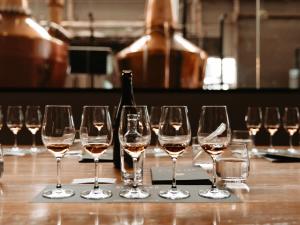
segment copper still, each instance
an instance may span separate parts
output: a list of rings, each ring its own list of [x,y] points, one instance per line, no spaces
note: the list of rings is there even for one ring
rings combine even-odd
[[[64,87],[68,64],[68,45],[64,42],[51,36],[47,31],[31,18],[27,0],[0,0],[0,87]]]
[[[134,77],[134,83],[135,87],[146,88],[198,88],[202,87],[205,73],[205,68],[207,57],[206,53],[184,38],[176,31],[176,25],[172,11],[172,0],[148,0],[146,15],[146,30],[145,35],[140,38],[128,47],[118,53],[117,58],[120,70],[129,69],[133,71]]]

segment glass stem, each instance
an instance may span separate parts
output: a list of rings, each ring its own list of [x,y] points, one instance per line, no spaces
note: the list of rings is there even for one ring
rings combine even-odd
[[[133,163],[134,173],[133,188],[137,188],[138,184],[137,186],[137,158],[133,158]]]
[[[255,149],[256,148],[255,141],[255,134],[251,134],[252,144],[252,149]]]
[[[176,190],[177,189],[176,182],[176,164],[177,158],[172,158],[173,165],[172,180],[172,190]]]
[[[292,140],[293,135],[289,135],[289,141],[290,149],[293,149],[293,145]]]
[[[99,177],[98,166],[99,159],[97,158],[94,160],[95,164],[95,176],[94,189],[98,189],[99,188],[98,177]]]
[[[61,159],[59,156],[57,159],[56,157],[57,165],[57,183],[56,188],[59,189],[62,187],[61,184]]]
[[[270,134],[270,149],[273,149],[273,145],[272,140],[273,135]]]
[[[14,143],[14,148],[17,148],[17,134],[13,135],[15,136]]]
[[[213,172],[212,176],[213,180],[212,185],[212,189],[215,189],[216,187],[216,176],[217,178],[216,173],[216,160],[214,156],[212,156],[213,166],[213,171],[211,172]]]
[[[32,134],[32,148],[36,148],[36,145],[35,134]]]

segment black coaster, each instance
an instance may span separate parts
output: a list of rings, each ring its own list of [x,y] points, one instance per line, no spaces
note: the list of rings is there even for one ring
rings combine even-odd
[[[71,189],[75,191],[75,195],[69,198],[63,199],[48,199],[43,197],[42,194],[44,190],[53,188],[56,186],[52,185],[48,186],[33,199],[31,203],[91,203],[89,202],[98,203],[138,203],[136,202],[145,203],[238,203],[242,201],[234,194],[230,194],[232,195],[228,198],[215,200],[201,197],[198,194],[199,190],[204,190],[209,188],[211,186],[207,186],[185,185],[179,185],[178,188],[189,191],[190,193],[190,197],[185,199],[177,200],[171,200],[162,198],[158,196],[159,191],[169,189],[171,185],[160,185],[146,186],[145,189],[150,192],[151,196],[145,199],[126,199],[119,196],[120,191],[123,186],[117,185],[106,184],[104,185],[100,185],[101,188],[105,190],[112,190],[112,197],[107,199],[97,200],[90,200],[84,199],[80,197],[80,193],[85,190],[91,190],[93,186],[91,185],[63,185],[63,187]]]

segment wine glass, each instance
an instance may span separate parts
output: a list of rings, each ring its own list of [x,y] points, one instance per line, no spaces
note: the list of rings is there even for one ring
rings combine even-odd
[[[25,118],[25,124],[27,129],[31,132],[32,136],[32,143],[31,152],[35,153],[38,149],[37,150],[35,136],[41,126],[42,114],[41,116],[40,106],[28,106],[26,107]]]
[[[159,122],[161,114],[161,107],[159,106],[152,106],[150,112],[150,120],[151,128],[155,135],[155,144],[154,153],[160,153],[162,152],[160,148],[159,149],[158,140]]]
[[[84,191],[81,193],[81,197],[87,199],[103,199],[111,197],[112,195],[111,191],[105,190],[100,189],[98,182],[98,164],[100,156],[106,151],[111,144],[113,135],[112,128],[111,120],[108,106],[84,106],[83,109],[81,124],[80,129],[80,139],[83,146],[86,152],[91,155],[94,159],[95,165],[95,177],[94,188],[91,190]]]
[[[267,151],[271,153],[275,153],[279,151],[275,149],[274,149],[272,141],[273,136],[277,131],[280,125],[280,115],[278,107],[266,107],[265,112],[264,125],[265,127],[268,131],[270,135],[270,146],[268,150]]]
[[[142,154],[150,143],[151,137],[151,132],[150,121],[148,113],[147,106],[128,106],[126,105],[122,107],[120,123],[119,132],[119,137],[120,143],[125,152],[126,152],[133,158],[134,178],[133,182],[132,187],[121,190],[120,195],[125,198],[134,199],[141,199],[149,197],[150,195],[142,186],[138,186],[137,177],[137,162],[139,157],[143,157]]]
[[[165,151],[171,158],[173,163],[172,184],[171,189],[164,191],[160,191],[159,195],[163,198],[175,200],[176,199],[181,199],[188,198],[191,194],[187,191],[178,189],[176,185],[176,162],[178,157],[183,154],[186,148],[189,144],[191,139],[191,131],[190,124],[188,118],[188,110],[186,106],[163,106],[159,124],[159,132],[158,136],[159,142],[162,147]]]
[[[21,152],[17,144],[17,136],[18,132],[22,129],[23,125],[23,122],[24,118],[22,110],[22,106],[8,106],[7,111],[7,125],[9,129],[13,132],[15,138],[14,139],[14,144],[12,148],[12,151],[15,152]]]
[[[203,150],[208,153],[211,157],[213,161],[213,182],[211,188],[203,191],[199,191],[199,195],[203,197],[214,199],[221,199],[226,198],[230,196],[230,192],[226,190],[219,189],[216,185],[216,162],[217,156],[222,154],[226,150],[231,138],[231,132],[230,127],[227,110],[227,106],[202,106],[199,124],[198,133],[198,140]]]
[[[245,115],[245,120],[247,127],[247,128],[252,139],[252,144],[251,155],[256,155],[258,152],[258,150],[255,145],[255,137],[261,126],[262,122],[262,111],[260,107],[248,107],[246,117]]]
[[[71,106],[67,105],[46,105],[45,108],[44,117],[42,125],[42,140],[48,151],[53,154],[56,159],[57,165],[57,184],[55,189],[47,190],[43,192],[43,196],[47,198],[54,199],[68,198],[74,195],[74,191],[70,189],[66,189],[62,188],[61,181],[61,161],[65,154],[73,143],[75,136],[75,129],[73,119]]]
[[[285,109],[283,119],[283,125],[286,130],[289,134],[289,142],[290,148],[287,150],[292,153],[296,153],[297,152],[294,148],[293,146],[292,139],[293,135],[295,134],[299,127],[299,111],[297,107],[285,107]]]

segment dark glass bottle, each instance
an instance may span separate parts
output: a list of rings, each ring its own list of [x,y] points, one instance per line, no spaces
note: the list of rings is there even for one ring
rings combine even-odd
[[[113,153],[113,159],[114,165],[115,167],[120,169],[121,167],[120,143],[119,140],[118,135],[118,131],[120,124],[121,111],[124,104],[125,105],[135,105],[135,102],[133,92],[132,79],[133,75],[131,70],[123,70],[122,73],[121,77],[122,93],[120,101],[116,112],[115,115],[113,131],[114,132],[113,137],[113,142],[114,146]],[[126,152],[124,159],[127,164],[132,166],[132,159]]]

